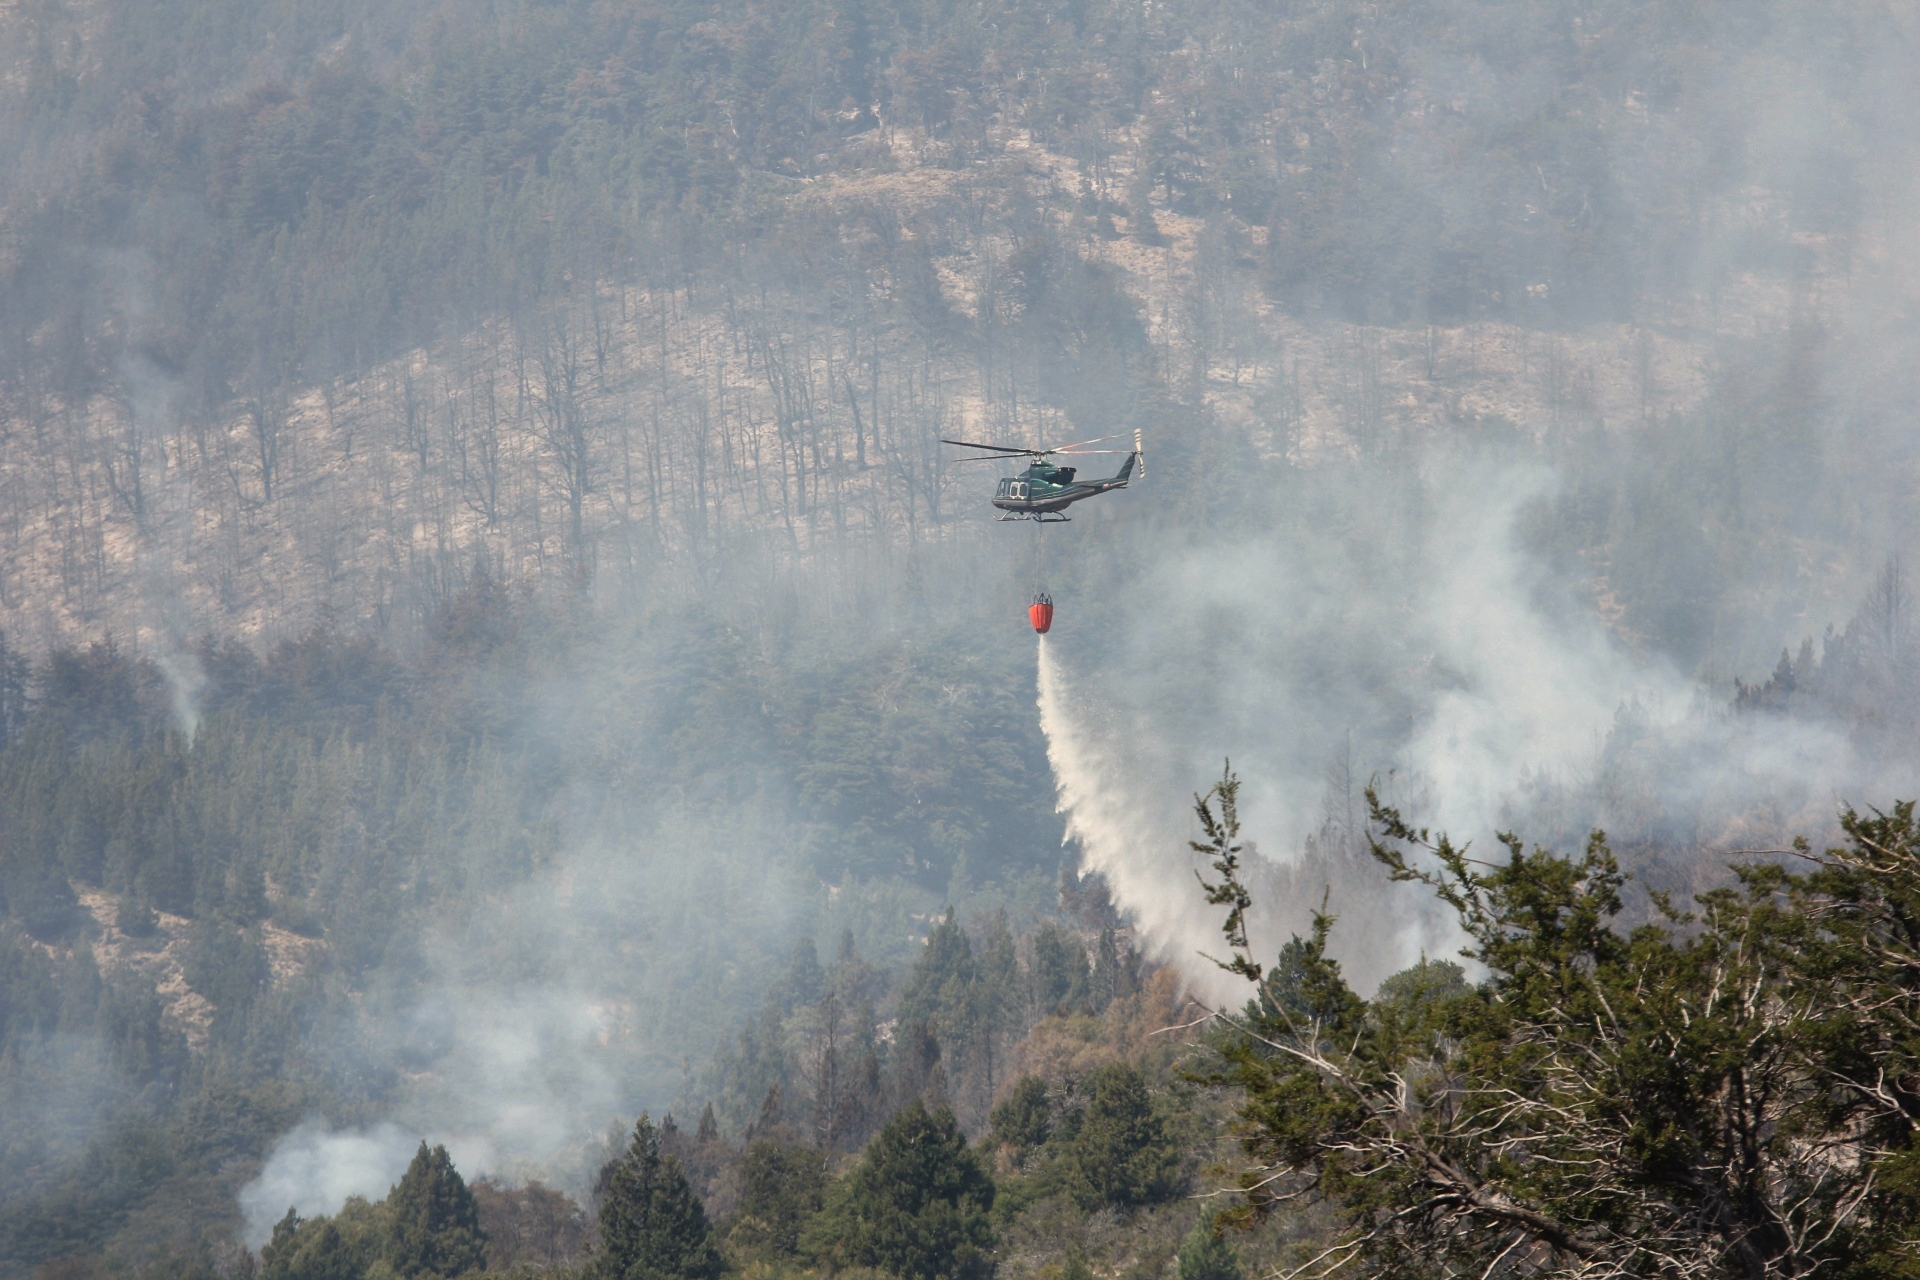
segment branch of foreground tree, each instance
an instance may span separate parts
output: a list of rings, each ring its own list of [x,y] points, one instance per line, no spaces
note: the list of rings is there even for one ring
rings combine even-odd
[[[1230,1218],[1243,1225],[1306,1203],[1332,1210],[1339,1228],[1288,1275],[1320,1278],[1356,1263],[1398,1275],[1700,1278],[1910,1274],[1920,1198],[1920,845],[1911,804],[1842,819],[1849,841],[1798,875],[1771,861],[1737,864],[1733,886],[1699,894],[1685,911],[1656,894],[1657,921],[1629,931],[1616,927],[1625,875],[1598,831],[1578,857],[1564,857],[1501,834],[1502,858],[1478,862],[1444,836],[1413,827],[1369,790],[1372,853],[1393,879],[1424,885],[1452,910],[1486,978],[1470,985],[1457,964],[1429,960],[1387,981],[1371,1000],[1354,993],[1327,948],[1336,919],[1323,908],[1269,967],[1253,959],[1237,809],[1240,783],[1230,770],[1195,805],[1213,878],[1201,877],[1210,902],[1226,907],[1227,968],[1254,986],[1244,1008],[1218,1011],[1205,1080],[1241,1091],[1237,1123],[1248,1162]]]

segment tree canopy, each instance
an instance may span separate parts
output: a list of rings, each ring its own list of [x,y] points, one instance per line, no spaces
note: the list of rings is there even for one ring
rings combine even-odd
[[[396,1272],[407,1280],[423,1277],[454,1277],[486,1266],[486,1238],[480,1227],[478,1205],[443,1146],[428,1147],[424,1140],[402,1178],[386,1201],[391,1218],[388,1259]]]
[[[1176,1258],[1177,1280],[1243,1280],[1243,1272],[1234,1246],[1211,1222],[1202,1219],[1182,1242]]]
[[[715,1280],[725,1268],[703,1206],[694,1193],[676,1156],[662,1152],[659,1132],[644,1114],[637,1122],[626,1153],[602,1172],[599,1190],[600,1252],[592,1264],[595,1280]]]
[[[821,1209],[827,1178],[824,1154],[816,1148],[761,1139],[748,1145],[742,1163],[743,1192],[741,1214],[730,1236],[736,1243],[778,1255],[792,1255],[798,1251],[802,1226],[807,1217]]]
[[[875,1268],[909,1280],[978,1280],[991,1272],[992,1232],[988,1214],[995,1197],[995,1186],[971,1150],[949,1110],[929,1111],[916,1099],[882,1128],[853,1172],[837,1190],[808,1240],[816,1255],[834,1267],[858,1266]]]
[[[1179,1155],[1153,1110],[1145,1079],[1134,1066],[1120,1061],[1101,1068],[1089,1081],[1091,1093],[1074,1137],[1069,1178],[1077,1198],[1088,1210],[1108,1206],[1125,1209],[1161,1201],[1178,1189]]]
[[[1215,1079],[1245,1090],[1242,1224],[1306,1201],[1335,1210],[1343,1229],[1303,1270],[1320,1275],[1352,1262],[1394,1272],[1670,1277],[1911,1274],[1920,1063],[1912,1030],[1920,1001],[1920,841],[1912,804],[1843,819],[1849,843],[1816,856],[1802,849],[1803,869],[1768,861],[1735,865],[1732,885],[1701,893],[1687,910],[1656,894],[1656,921],[1621,930],[1623,873],[1600,832],[1568,858],[1502,835],[1503,857],[1483,862],[1444,836],[1414,828],[1370,793],[1375,856],[1396,879],[1425,883],[1455,914],[1487,976],[1475,985],[1425,964],[1368,1001],[1351,990],[1327,947],[1335,920],[1325,913],[1287,952],[1287,982],[1273,982],[1230,917],[1231,966],[1257,984],[1254,999],[1224,1020]],[[1230,773],[1197,803],[1213,856],[1215,900],[1230,906],[1245,897],[1234,858],[1236,781]]]

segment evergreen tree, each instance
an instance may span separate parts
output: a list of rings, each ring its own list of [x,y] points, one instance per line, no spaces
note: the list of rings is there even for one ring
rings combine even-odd
[[[773,1135],[787,1128],[786,1120],[786,1109],[784,1096],[779,1083],[770,1086],[762,1101],[756,1120],[748,1128],[748,1137]]]
[[[814,1004],[820,1000],[826,985],[826,975],[819,963],[814,939],[810,936],[804,936],[795,943],[787,971],[770,998],[770,1002],[791,1010],[798,1007]]]
[[[994,1197],[994,1185],[967,1144],[950,1111],[943,1108],[931,1114],[915,1100],[883,1128],[807,1234],[808,1247],[829,1267],[872,1267],[909,1280],[980,1280],[991,1271],[992,1232],[988,1216]]]
[[[985,1088],[989,1098],[997,1087],[1001,1063],[1000,1041],[1004,1035],[1017,1034],[1020,1029],[1016,1022],[1020,973],[1017,946],[1003,908],[996,912],[985,933],[976,961],[976,992],[974,1003],[978,1028],[980,1057],[985,1070]]]
[[[363,1270],[346,1238],[334,1222],[323,1219],[294,1254],[285,1273],[286,1280],[361,1280]]]
[[[0,630],[0,751],[12,744],[25,730],[29,711],[29,663],[25,656],[9,644],[5,632]]]
[[[1114,929],[1104,929],[1099,935],[1090,983],[1096,1010],[1118,999],[1135,994],[1139,989],[1138,958],[1130,944],[1123,943]]]
[[[894,1048],[892,1066],[894,1075],[895,1111],[916,1100],[936,1110],[949,1104],[949,1074],[943,1045],[932,1027],[922,1021],[905,1028]]]
[[[384,1210],[356,1197],[350,1200],[338,1218],[300,1219],[292,1209],[275,1227],[270,1241],[262,1250],[261,1280],[362,1280],[378,1256],[379,1235],[367,1228],[379,1222]]]
[[[1009,1095],[991,1114],[991,1135],[994,1141],[1008,1146],[1021,1161],[1047,1142],[1052,1132],[1051,1108],[1046,1082],[1039,1077],[1027,1076],[1018,1081]]]
[[[1691,915],[1657,896],[1658,919],[1627,931],[1617,927],[1627,877],[1598,831],[1573,858],[1502,836],[1503,856],[1471,858],[1447,837],[1414,828],[1368,791],[1374,854],[1396,879],[1427,884],[1454,912],[1487,976],[1474,984],[1429,961],[1389,981],[1371,1002],[1352,991],[1327,951],[1333,919],[1320,912],[1310,936],[1289,952],[1280,984],[1255,961],[1236,913],[1251,898],[1234,858],[1215,856],[1211,900],[1229,906],[1230,967],[1254,983],[1255,997],[1221,1040],[1220,1080],[1244,1090],[1239,1119],[1250,1170],[1232,1219],[1247,1223],[1313,1200],[1330,1210],[1338,1231],[1330,1248],[1347,1251],[1372,1274],[1498,1273],[1524,1250],[1531,1275],[1733,1276],[1910,1276],[1920,1197],[1913,1190],[1920,1126],[1886,1082],[1916,1078],[1911,1016],[1920,982],[1920,827],[1909,802],[1872,817],[1843,813],[1849,846],[1827,850],[1804,875],[1772,861],[1734,866],[1736,884],[1697,895]],[[1205,829],[1224,832],[1237,783],[1230,773],[1195,805]]]
[[[1128,1063],[1113,1063],[1097,1072],[1091,1080],[1092,1093],[1073,1143],[1070,1183],[1076,1199],[1089,1210],[1105,1206],[1126,1208],[1159,1202],[1175,1192],[1179,1157],[1153,1110],[1144,1077]]]
[[[822,1207],[826,1182],[825,1158],[821,1151],[801,1145],[769,1141],[750,1143],[741,1167],[743,1190],[741,1217],[731,1236],[736,1244],[781,1255],[797,1253],[803,1222]]]
[[[1204,1217],[1183,1241],[1177,1255],[1177,1280],[1242,1280],[1242,1273],[1236,1249]]]
[[[283,1280],[288,1273],[302,1220],[291,1205],[286,1214],[275,1224],[268,1242],[262,1247],[260,1255],[263,1280]]]
[[[1391,1008],[1403,1018],[1417,1020],[1451,1000],[1467,993],[1469,986],[1460,965],[1451,961],[1423,958],[1417,964],[1386,979],[1380,984],[1375,997],[1375,1004]]]
[[[966,1031],[971,1020],[971,998],[975,977],[975,965],[970,942],[950,907],[944,919],[931,931],[925,948],[916,959],[896,1011],[901,1024],[926,1021],[949,1038]]]
[[[387,1258],[397,1273],[408,1280],[423,1276],[454,1277],[486,1266],[486,1238],[480,1227],[477,1201],[452,1163],[444,1145],[429,1149],[423,1140],[405,1174],[388,1196],[390,1219]]]
[[[50,942],[62,938],[76,921],[78,898],[52,851],[27,848],[14,858],[14,866],[0,868],[0,906],[20,918],[28,933],[41,942]]]
[[[1304,1024],[1350,1016],[1353,1011],[1353,996],[1342,983],[1328,981],[1313,941],[1294,935],[1281,949],[1274,964],[1263,980],[1263,996],[1282,1016]],[[1417,996],[1419,978],[1401,974],[1388,979],[1395,991],[1406,989],[1410,997]]]
[[[601,1251],[592,1268],[592,1280],[716,1280],[724,1267],[702,1204],[694,1193],[677,1158],[662,1152],[658,1132],[644,1114],[637,1122],[627,1152],[601,1172],[598,1190]]]
[[[979,982],[991,989],[996,1006],[1009,1003],[1019,976],[1017,945],[1004,908],[995,912],[985,931],[977,958],[976,972]]]
[[[1088,968],[1085,952],[1073,934],[1053,924],[1045,924],[1032,937],[1032,961],[1029,971],[1033,1017],[1043,1017],[1084,1000],[1088,983]]]
[[[136,894],[123,899],[116,907],[115,924],[120,931],[130,937],[143,938],[152,936],[158,925],[158,915],[150,903]]]

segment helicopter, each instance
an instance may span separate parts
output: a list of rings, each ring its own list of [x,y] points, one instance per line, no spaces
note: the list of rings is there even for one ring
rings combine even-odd
[[[1015,457],[1032,459],[1020,475],[1001,478],[991,505],[1005,513],[1000,520],[1031,520],[1044,523],[1065,522],[1071,518],[1061,513],[1073,503],[1107,492],[1128,487],[1137,465],[1144,479],[1144,465],[1140,431],[1135,431],[1134,447],[1115,476],[1097,480],[1078,480],[1076,467],[1057,465],[1052,458],[1117,453],[1124,451],[1088,449],[1083,446],[1111,441],[1112,436],[1044,449],[1030,449],[945,439],[941,443],[992,451],[987,454],[958,461],[997,461]]]

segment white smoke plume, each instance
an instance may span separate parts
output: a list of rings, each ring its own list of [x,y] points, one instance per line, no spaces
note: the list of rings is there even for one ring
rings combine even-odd
[[[198,656],[190,651],[171,649],[158,654],[155,662],[166,684],[170,706],[176,726],[187,739],[192,740],[198,730],[201,717],[201,701],[208,684],[208,678]]]
[[[1038,699],[1061,805],[1087,868],[1101,872],[1146,939],[1210,995],[1232,995],[1206,956],[1221,954],[1220,917],[1194,882],[1192,798],[1219,777],[1226,756],[1241,777],[1244,831],[1265,856],[1254,859],[1256,948],[1266,960],[1325,898],[1337,918],[1333,945],[1362,989],[1426,955],[1452,956],[1462,942],[1451,920],[1423,889],[1392,885],[1366,854],[1363,790],[1370,781],[1412,820],[1486,847],[1506,827],[1540,843],[1578,840],[1588,826],[1685,827],[1720,864],[1740,845],[1828,833],[1840,802],[1884,802],[1889,776],[1856,757],[1835,730],[1804,724],[1742,722],[1723,713],[1665,660],[1634,652],[1527,554],[1515,532],[1520,514],[1556,483],[1544,467],[1433,459],[1399,504],[1396,527],[1368,531],[1384,504],[1369,484],[1349,488],[1337,466],[1313,479],[1326,517],[1316,523],[1250,515],[1237,528],[1169,543],[1132,539],[1142,563],[1121,568],[1084,607],[1067,593],[1054,634],[1039,644]],[[1407,552],[1397,563],[1378,554],[1389,539]],[[1637,810],[1612,794],[1631,788]]]
[[[437,923],[420,948],[430,980],[403,1002],[371,998],[338,1052],[399,1065],[409,1078],[381,1122],[370,1127],[330,1126],[317,1117],[281,1141],[240,1197],[249,1244],[263,1242],[290,1205],[303,1215],[337,1212],[348,1195],[382,1198],[420,1141],[445,1144],[462,1175],[518,1183],[535,1177],[584,1201],[607,1150],[608,1129],[646,1111],[691,1122],[688,1070],[705,1061],[783,963],[796,933],[833,938],[844,923],[817,884],[800,873],[771,816],[749,800],[727,797],[723,825],[704,810],[650,797],[586,800],[561,853],[511,890]],[[870,912],[904,939],[906,921]],[[863,936],[862,953],[898,961]]]
[[[269,1241],[273,1227],[290,1208],[302,1217],[336,1214],[351,1195],[379,1200],[405,1170],[419,1140],[391,1122],[362,1130],[336,1131],[319,1121],[307,1121],[280,1138],[259,1176],[240,1191],[239,1200],[245,1222],[244,1242],[255,1249]]]

